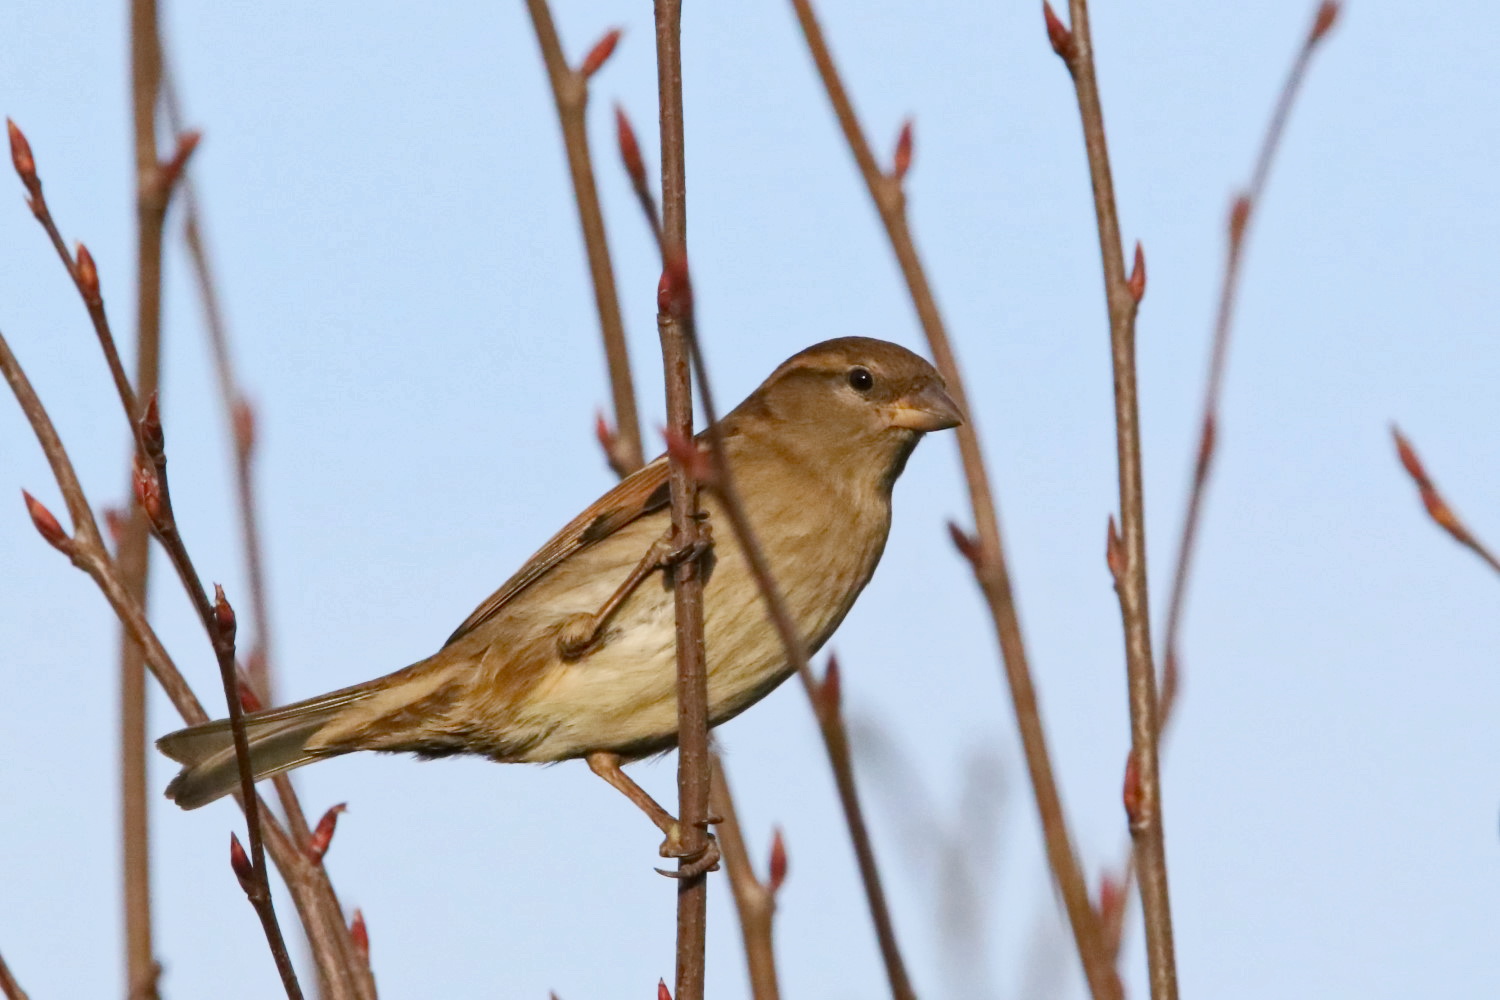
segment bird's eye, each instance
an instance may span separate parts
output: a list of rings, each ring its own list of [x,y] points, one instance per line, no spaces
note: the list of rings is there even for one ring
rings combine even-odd
[[[854,389],[862,393],[867,392],[874,387],[874,376],[864,367],[854,367],[849,372],[847,377],[849,385]]]

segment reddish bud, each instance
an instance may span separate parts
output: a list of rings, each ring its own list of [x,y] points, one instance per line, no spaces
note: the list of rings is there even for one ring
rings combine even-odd
[[[245,850],[239,841],[237,835],[232,832],[230,853],[231,857],[231,866],[243,890],[249,895],[252,891],[255,883],[254,874],[254,869]]]
[[[1196,468],[1195,475],[1200,479],[1205,477],[1216,448],[1217,428],[1217,423],[1215,415],[1209,412],[1205,417],[1201,433],[1196,461]]]
[[[1117,585],[1121,579],[1124,572],[1124,558],[1123,543],[1112,513],[1108,519],[1106,554],[1106,564]]]
[[[685,315],[693,308],[692,289],[686,256],[678,247],[668,251],[658,289],[658,311],[680,317]]]
[[[714,467],[711,454],[692,438],[683,434],[675,428],[668,428],[663,433],[669,457],[681,465],[692,479],[701,484],[711,483],[714,478]]]
[[[320,862],[325,855],[330,845],[335,829],[338,815],[346,811],[347,803],[340,803],[328,809],[320,820],[306,848],[306,854],[314,862]]]
[[[113,544],[118,547],[123,539],[126,528],[126,514],[122,509],[115,507],[108,507],[103,509],[102,514],[106,529]]]
[[[235,612],[226,597],[222,585],[215,583],[214,617],[222,637],[227,642],[233,642],[237,628],[237,622]]]
[[[1101,919],[1107,924],[1113,923],[1125,903],[1124,882],[1114,875],[1105,872],[1100,878],[1097,909]]]
[[[369,961],[370,946],[367,926],[361,910],[357,908],[354,911],[349,930],[351,939],[356,950],[367,966]]]
[[[1310,46],[1320,41],[1334,25],[1340,12],[1340,4],[1334,0],[1324,0],[1317,10],[1313,24],[1308,36],[1307,44]]]
[[[1127,756],[1122,793],[1122,800],[1131,828],[1137,828],[1143,820],[1142,809],[1142,794],[1139,773],[1139,769],[1133,749]]]
[[[157,179],[163,192],[170,192],[179,180],[189,160],[202,138],[201,132],[194,130],[182,132],[178,137],[176,147],[172,156],[169,160],[159,165]]]
[[[1066,62],[1071,64],[1075,54],[1074,40],[1071,32],[1061,21],[1053,10],[1049,2],[1043,0],[1044,20],[1049,41],[1056,54]]]
[[[58,521],[48,508],[23,489],[23,498],[34,525],[47,543],[65,554],[72,554],[72,544],[71,540]]]
[[[634,186],[643,188],[646,184],[646,174],[640,147],[632,126],[622,107],[617,104],[615,110],[617,133],[617,141],[624,166]]]
[[[670,991],[663,980],[659,980],[657,1000],[673,1000]]]
[[[782,832],[779,827],[774,830],[770,853],[767,884],[766,888],[774,896],[784,883],[788,872],[788,860]]]
[[[838,716],[841,706],[841,672],[836,656],[830,655],[825,673],[816,693],[816,707],[820,715],[826,718],[834,718]]]
[[[612,55],[622,34],[621,29],[616,28],[610,31],[600,39],[586,56],[579,69],[579,73],[586,78],[592,77]]]
[[[237,397],[232,405],[231,422],[236,446],[241,455],[248,456],[252,453],[256,442],[256,423],[254,411],[250,403],[244,397]]]
[[[617,437],[615,431],[609,423],[602,411],[596,412],[595,433],[596,438],[607,456],[612,456]]]
[[[1142,301],[1145,293],[1147,276],[1145,262],[1141,242],[1136,241],[1133,265],[1127,282],[1127,286],[1133,299],[1137,305]]]
[[[913,122],[909,119],[903,123],[898,136],[893,159],[893,176],[898,182],[903,180],[910,168],[913,154]]]
[[[164,452],[164,435],[161,422],[157,392],[153,392],[146,401],[138,425],[141,441],[148,455],[154,459],[160,457]]]
[[[36,181],[36,166],[29,142],[22,131],[11,119],[7,117],[7,128],[13,165],[23,182],[29,189]]]
[[[264,706],[247,677],[237,675],[237,693],[242,710],[247,713],[254,713],[262,710]]]
[[[1422,462],[1407,438],[1402,433],[1399,429],[1393,426],[1392,431],[1401,464],[1414,481],[1421,485],[1429,483],[1429,479]]]
[[[1237,247],[1241,243],[1251,208],[1251,203],[1249,197],[1242,194],[1236,197],[1232,205],[1229,222],[1229,235],[1231,247]]]
[[[147,515],[153,525],[161,525],[163,518],[164,510],[158,477],[154,469],[148,466],[137,456],[135,461],[133,478],[135,498],[138,504]]]
[[[94,260],[89,250],[82,242],[78,242],[75,247],[76,271],[79,288],[87,306],[93,308],[99,306],[102,300],[98,271]]]
[[[961,555],[972,564],[978,566],[981,556],[980,546],[977,536],[967,533],[954,522],[950,521],[947,525],[952,542]]]

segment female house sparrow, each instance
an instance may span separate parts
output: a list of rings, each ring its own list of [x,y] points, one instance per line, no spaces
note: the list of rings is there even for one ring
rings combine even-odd
[[[579,758],[640,806],[674,842],[676,821],[620,770],[620,763],[669,749],[677,743],[675,616],[669,573],[656,574],[672,557],[667,461],[659,458],[612,488],[559,532],[463,623],[436,654],[392,674],[290,705],[245,715],[253,772],[258,780],[320,759],[359,750],[410,751],[426,758],[473,752],[501,762],[551,762]],[[889,533],[892,487],[923,433],[957,426],[962,417],[934,367],[902,346],[854,337],[824,341],[792,357],[721,421],[725,453],[750,520],[809,653],[819,649],[842,621],[875,569]],[[737,540],[721,530],[705,563],[705,629],[710,723],[723,723],[766,695],[792,673]],[[182,808],[195,809],[239,788],[238,767],[229,722],[223,720],[174,732],[158,740],[159,750],[184,765],[165,793]],[[714,521],[722,512],[717,497],[705,490],[701,505]]]

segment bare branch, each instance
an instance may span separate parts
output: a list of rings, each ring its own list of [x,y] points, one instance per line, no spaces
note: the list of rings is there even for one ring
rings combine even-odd
[[[1177,988],[1158,765],[1158,705],[1149,621],[1144,510],[1135,352],[1135,319],[1144,291],[1144,259],[1138,248],[1134,279],[1126,273],[1092,45],[1086,0],[1070,0],[1071,28],[1064,28],[1044,2],[1044,12],[1049,38],[1073,78],[1082,123],[1093,192],[1110,325],[1110,346],[1115,388],[1115,416],[1119,478],[1121,568],[1116,585],[1124,628],[1132,744],[1127,766],[1135,808],[1129,816],[1145,919],[1149,975],[1154,1000],[1176,1000]]]
[[[879,166],[858,121],[809,0],[791,0],[811,54],[840,125],[886,229],[935,362],[968,419],[956,431],[973,512],[976,536],[954,528],[954,538],[971,564],[993,619],[1044,836],[1050,865],[1066,909],[1090,989],[1097,1000],[1120,996],[1119,982],[1103,946],[1098,923],[1072,842],[1052,768],[1007,566],[996,507],[985,468],[973,411],[968,405],[962,375],[906,220],[905,199],[895,166],[889,174]]]
[[[711,758],[712,773],[711,810],[718,819],[716,830],[721,846],[724,862],[740,921],[752,996],[756,1000],[779,1000],[780,996],[773,939],[773,928],[777,891],[785,877],[785,850],[779,830],[775,836],[768,878],[764,883],[757,877],[751,864],[721,759],[715,753]]]
[[[569,68],[546,0],[527,0],[527,6],[539,43],[557,107],[590,270],[611,383],[614,408],[614,425],[607,454],[612,468],[621,477],[642,466],[644,459],[635,397],[617,291],[592,164],[585,119],[589,78],[603,65],[616,46],[621,32],[613,30],[593,48],[577,71]]]

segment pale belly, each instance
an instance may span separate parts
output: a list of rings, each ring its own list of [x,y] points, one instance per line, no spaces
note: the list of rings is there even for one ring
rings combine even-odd
[[[571,758],[606,749],[633,758],[672,748],[677,740],[675,609],[673,597],[661,574],[653,574],[626,602],[612,621],[603,645],[579,661],[558,665],[530,693],[512,721],[530,733],[529,746],[514,759],[539,762]],[[750,572],[723,518],[716,518],[717,544],[715,562],[705,589],[705,635],[710,723],[714,726],[738,714],[784,681],[792,671]],[[872,572],[884,543],[889,512],[884,510],[878,532],[864,532],[870,543],[856,550],[830,541],[826,531],[777,547],[772,569],[785,596],[795,623],[810,652],[819,648],[841,621]],[[568,588],[568,600],[582,611],[599,607],[624,573]]]

